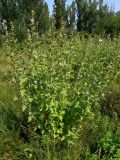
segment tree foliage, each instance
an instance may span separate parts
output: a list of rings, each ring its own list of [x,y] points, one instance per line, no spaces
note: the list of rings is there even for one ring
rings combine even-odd
[[[11,0],[0,0],[0,17],[3,19],[1,20],[6,19],[8,23],[9,26],[10,22],[13,22],[16,29],[16,34],[20,35],[19,36],[23,33],[24,35],[25,33],[26,28],[30,28],[30,21],[32,16],[31,13],[33,10],[35,13],[35,22],[37,31],[39,34],[43,33],[48,30],[49,26],[49,12],[47,3],[42,0],[12,0],[12,3]]]
[[[106,34],[110,34],[111,36],[118,35],[120,31],[120,14],[119,12],[115,13],[113,10],[108,7],[108,5],[103,3],[103,0],[78,0],[72,1],[70,5],[66,7],[66,0],[54,0],[53,12],[54,22],[55,29],[58,30],[61,28],[66,28],[67,31],[74,30],[81,32],[92,33],[96,33],[101,35]],[[52,24],[53,27],[53,23],[51,24],[51,19],[49,15],[49,11],[47,3],[43,0],[11,0],[13,1],[7,0],[0,0],[0,24],[1,22],[0,29],[1,31],[3,18],[7,20],[8,29],[10,30],[10,22],[13,22],[15,27],[15,35],[16,33],[18,39],[21,39],[26,36],[26,32],[28,27],[30,30],[31,15],[32,17],[31,13],[32,11],[36,12],[34,17],[35,21],[36,29],[39,35],[43,34],[44,33],[49,30]]]
[[[66,21],[66,0],[54,0],[54,9],[53,13],[55,18],[55,25],[56,29],[60,29],[62,24],[61,23],[62,21]]]

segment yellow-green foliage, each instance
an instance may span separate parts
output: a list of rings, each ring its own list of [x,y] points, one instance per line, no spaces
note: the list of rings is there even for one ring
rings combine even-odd
[[[75,159],[78,160],[100,160],[98,159],[106,160],[119,158],[120,142],[119,138],[120,136],[120,130],[119,99],[120,92],[119,88],[120,84],[120,39],[112,39],[107,38],[99,39],[99,37],[91,37],[85,38],[79,34],[69,35],[58,33],[49,33],[39,38],[35,38],[36,34],[33,38],[28,33],[28,39],[22,43],[11,46],[9,44],[9,51],[6,55],[10,55],[11,71],[11,84],[14,88],[17,96],[13,99],[16,100],[15,104],[14,116],[5,112],[9,119],[13,119],[11,123],[5,122],[6,125],[16,129],[15,135],[18,136],[14,141],[12,138],[13,145],[12,149],[10,144],[8,148],[14,158],[12,159],[18,159],[19,155],[23,159],[28,159],[67,160]],[[18,112],[19,110],[20,116],[17,112],[17,105],[20,100]],[[115,99],[115,104],[111,103],[111,98]],[[20,148],[15,147],[16,143],[20,144]],[[110,109],[116,113],[111,115]],[[5,157],[6,150],[4,151],[2,157]],[[2,148],[7,145],[6,144],[2,144]],[[10,131],[9,127],[6,128]]]
[[[16,53],[13,61],[14,67],[14,80],[17,85],[19,89],[19,93],[21,97],[23,103],[22,110],[27,113],[29,123],[32,125],[34,131],[39,130],[40,134],[47,135],[49,139],[56,140],[64,140],[73,138],[77,137],[78,127],[83,120],[89,117],[94,118],[94,114],[92,110],[100,108],[100,102],[105,96],[107,87],[114,81],[117,81],[119,74],[120,56],[119,52],[120,48],[120,44],[118,39],[114,40],[108,39],[89,38],[87,39],[83,38],[78,35],[68,37],[60,33],[55,33],[54,35],[50,34],[46,35],[39,39],[35,39],[30,41],[26,41],[26,44],[22,51],[23,52]]]

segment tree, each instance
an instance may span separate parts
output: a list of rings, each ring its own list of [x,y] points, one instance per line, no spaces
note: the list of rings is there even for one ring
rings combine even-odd
[[[91,1],[93,0],[76,0],[77,8],[77,25],[78,31],[85,31],[91,33],[91,32],[95,32],[97,26],[98,20],[98,2],[95,0]]]
[[[82,31],[82,20],[83,16],[82,18],[83,10],[83,6],[84,0],[76,0],[77,10],[77,29],[78,31]]]
[[[42,0],[0,0],[0,17],[3,19],[1,20],[6,19],[8,23],[9,26],[10,22],[13,22],[15,28],[15,32],[18,38],[19,37],[24,37],[23,35],[24,33],[25,35],[27,28],[30,28],[31,18],[31,12],[34,11],[35,13],[35,19],[36,29],[39,34],[41,34],[47,31],[49,27],[49,12],[47,3]],[[9,29],[10,31],[10,26]]]
[[[9,22],[12,21],[17,18],[18,13],[17,2],[16,0],[0,0],[0,17],[3,19],[1,20],[5,19]]]
[[[99,3],[98,16],[97,32],[99,34],[103,33],[102,34],[105,32],[105,23],[106,23],[109,16],[110,11],[109,10],[108,6],[105,4],[104,6],[103,1],[104,0],[100,0]]]
[[[88,16],[87,31],[90,33],[95,32],[97,26],[98,20],[98,9],[97,11],[98,6],[98,2],[95,0],[93,1],[89,0],[88,7]]]
[[[46,2],[44,2],[44,0],[19,0],[19,5],[20,15],[21,13],[24,20],[27,24],[28,26],[30,25],[31,13],[33,10],[35,13],[35,22],[37,27],[36,27],[39,34],[44,33],[47,29],[48,31],[49,25],[49,13],[48,6]]]
[[[54,9],[53,13],[55,18],[55,25],[56,29],[60,29],[61,27],[61,22],[64,21],[66,22],[67,17],[66,16],[67,14],[66,9],[66,5],[65,7],[66,3],[66,0],[54,0]]]
[[[70,28],[72,31],[75,30],[75,13],[76,9],[75,2],[74,0],[70,6]]]

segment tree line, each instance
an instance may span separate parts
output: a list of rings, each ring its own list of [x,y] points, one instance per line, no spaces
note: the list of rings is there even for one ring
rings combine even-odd
[[[74,0],[70,5],[66,5],[66,0],[54,0],[54,3],[52,15],[51,15],[49,10],[48,5],[44,0],[0,0],[0,28],[1,34],[3,34],[2,23],[4,19],[7,21],[8,28],[10,31],[10,22],[14,23],[15,31],[16,35],[20,38],[24,37],[26,32],[30,27],[32,12],[32,11],[36,12],[34,17],[36,29],[37,33],[40,35],[44,33],[50,29],[54,26],[54,29],[59,30],[62,28],[69,32],[70,31],[77,31],[85,33],[86,33],[109,34],[113,36],[114,35],[118,35],[120,31],[120,11],[117,12],[117,13],[113,10],[109,8],[107,4],[104,4],[103,0]]]

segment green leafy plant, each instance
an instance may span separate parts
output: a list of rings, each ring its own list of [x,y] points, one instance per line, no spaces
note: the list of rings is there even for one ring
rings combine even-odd
[[[38,131],[42,135],[46,135],[52,140],[57,142],[57,139],[62,141],[73,138],[77,138],[78,127],[82,121],[83,121],[88,117],[94,117],[94,112],[91,111],[99,108],[101,99],[105,97],[105,91],[109,84],[110,84],[118,77],[119,55],[115,48],[115,43],[118,41],[116,40],[112,42],[108,38],[100,42],[97,38],[95,39],[90,38],[86,41],[83,37],[82,42],[79,38],[79,35],[72,36],[68,39],[67,35],[60,33],[51,34],[45,35],[41,38],[37,39],[33,39],[26,41],[26,44],[21,53],[20,52],[15,56],[13,61],[15,70],[13,68],[14,78],[14,82],[16,82],[23,105],[22,110],[27,113],[28,121],[33,128],[34,131]],[[118,46],[119,49],[119,43]]]

